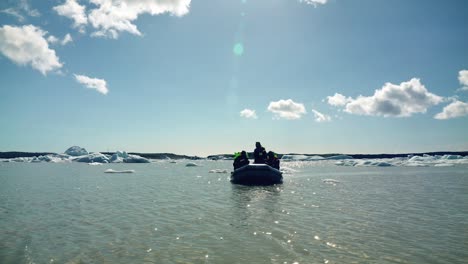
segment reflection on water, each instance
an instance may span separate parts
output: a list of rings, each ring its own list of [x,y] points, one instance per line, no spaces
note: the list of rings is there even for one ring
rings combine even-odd
[[[230,199],[234,213],[233,215],[238,218],[238,222],[241,226],[248,225],[252,225],[251,217],[260,215],[264,216],[268,219],[272,219],[276,211],[278,211],[278,202],[282,191],[281,185],[265,186],[248,186],[233,184],[231,186],[231,199]]]

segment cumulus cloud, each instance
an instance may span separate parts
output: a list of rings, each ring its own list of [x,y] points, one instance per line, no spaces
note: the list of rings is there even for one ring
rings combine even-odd
[[[166,13],[177,16],[182,16],[188,13],[191,0],[142,0],[138,1],[126,0],[91,0],[89,1],[98,7],[91,11],[88,17],[89,22],[97,31],[92,34],[92,36],[114,38],[114,39],[118,38],[120,32],[126,32],[137,35],[141,35],[141,33],[133,22],[137,19],[139,15],[145,14],[156,15]]]
[[[95,78],[91,78],[87,76],[83,75],[74,74],[76,81],[84,85],[88,88],[97,90],[98,92],[103,94],[107,94],[109,90],[108,90],[106,81],[102,79]]]
[[[29,65],[40,72],[45,75],[48,71],[54,71],[60,69],[62,66],[54,50],[50,49],[47,40],[43,37],[48,33],[32,25],[26,25],[19,27],[6,25],[1,27],[0,28],[0,52],[15,63],[19,65]]]
[[[353,99],[349,97],[348,98],[339,93],[335,93],[335,95],[331,96],[327,96],[327,100],[328,104],[332,105],[333,106],[343,106],[345,105]]]
[[[255,110],[247,109],[245,109],[240,112],[240,116],[243,117],[250,119],[256,119],[258,118],[256,114]]]
[[[68,44],[68,43],[73,41],[73,40],[70,34],[66,34],[62,40],[61,40],[56,37],[52,35],[51,34],[48,38],[47,36],[47,41],[51,44],[55,44],[59,43],[60,45],[64,45]]]
[[[453,102],[448,105],[444,107],[442,112],[435,115],[434,118],[437,119],[442,120],[455,118],[459,117],[466,116],[468,115],[468,103],[459,101],[460,100],[454,100]]]
[[[73,41],[73,40],[70,34],[66,34],[62,41],[61,40],[61,45],[65,45]]]
[[[462,87],[458,90],[464,91],[468,91],[468,70],[461,70],[458,77],[460,84],[464,87]]]
[[[321,113],[318,111],[314,109],[312,109],[313,115],[314,113],[315,121],[318,122],[326,122],[331,121],[331,117],[322,113]]]
[[[81,5],[75,0],[67,0],[61,5],[59,5],[52,8],[59,14],[59,15],[64,16],[73,20],[74,22],[73,26],[77,28],[81,27],[87,24],[88,22],[87,15],[86,17],[85,11],[86,7],[82,5]]]
[[[352,98],[346,98],[346,102],[343,106],[345,111],[351,114],[375,116],[394,117],[409,117],[416,113],[425,113],[429,107],[436,105],[444,101],[443,97],[430,93],[420,81],[419,79],[414,78],[407,82],[403,82],[398,85],[390,83],[386,83],[382,88],[375,91],[374,95],[370,96],[360,96],[354,99]],[[330,98],[336,98],[336,93],[334,97],[329,97],[329,104],[339,106],[333,99],[330,103]],[[339,104],[343,101],[338,100]]]
[[[307,4],[314,5],[315,7],[319,4],[323,5],[327,3],[329,1],[327,0],[300,0],[301,3],[305,3]]]
[[[303,104],[301,103],[296,103],[291,99],[287,99],[289,100],[281,100],[274,102],[270,102],[269,106],[268,107],[268,111],[269,111],[275,114],[275,117],[281,119],[281,118],[290,120],[299,119],[300,119],[303,114],[306,114],[306,110]]]

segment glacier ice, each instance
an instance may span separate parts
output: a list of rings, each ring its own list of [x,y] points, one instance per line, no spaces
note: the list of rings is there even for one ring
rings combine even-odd
[[[70,156],[80,156],[87,155],[88,153],[88,151],[84,148],[82,148],[78,146],[73,146],[69,148],[64,152],[64,153]]]
[[[92,165],[108,163],[150,163],[150,160],[140,156],[128,154],[124,151],[118,151],[111,156],[104,154],[98,152],[90,153],[84,148],[77,146],[72,146],[66,150],[64,154],[52,154],[33,157],[23,157],[7,159],[0,159],[0,161],[7,162],[29,162],[33,163],[44,162],[50,162],[54,163],[65,162],[84,162]]]

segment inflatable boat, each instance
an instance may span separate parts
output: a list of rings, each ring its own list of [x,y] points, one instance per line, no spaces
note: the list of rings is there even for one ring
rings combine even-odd
[[[231,182],[236,184],[251,185],[264,185],[281,184],[283,181],[282,173],[278,170],[268,165],[264,164],[251,164],[244,166],[235,170],[231,174]]]

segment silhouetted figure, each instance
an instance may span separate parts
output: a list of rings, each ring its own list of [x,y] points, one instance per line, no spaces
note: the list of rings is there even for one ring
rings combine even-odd
[[[237,169],[244,166],[248,165],[250,163],[248,159],[247,153],[244,151],[243,150],[240,154],[240,155],[235,156],[234,162],[233,163],[234,169]]]
[[[279,170],[280,168],[280,162],[277,156],[274,152],[270,151],[269,151],[267,155],[266,164],[267,164],[272,167]]]
[[[265,164],[266,155],[266,151],[264,147],[261,146],[260,142],[256,142],[256,147],[254,151],[254,163],[257,164]]]

